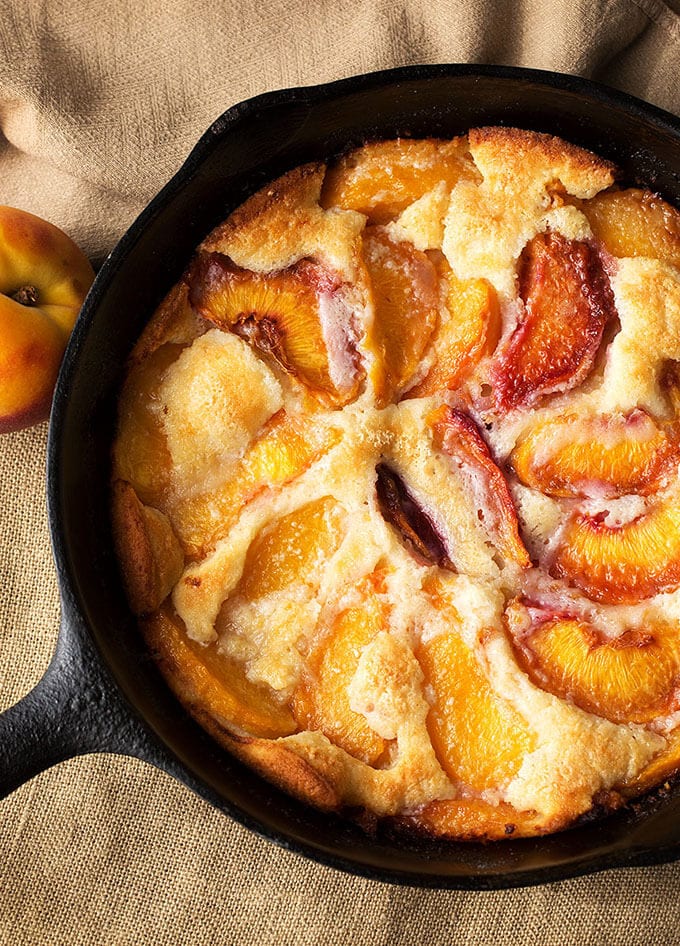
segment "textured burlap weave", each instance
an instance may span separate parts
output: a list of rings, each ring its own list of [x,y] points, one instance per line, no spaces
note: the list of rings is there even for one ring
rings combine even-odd
[[[0,10],[0,202],[31,210],[66,228],[96,261],[102,258],[148,200],[173,173],[204,128],[229,105],[254,94],[279,87],[313,83],[402,64],[432,62],[490,62],[552,69],[600,79],[680,114],[680,0],[463,0],[240,0],[210,4],[190,0],[3,0]],[[0,805],[0,944],[326,944],[574,944],[650,946],[680,943],[680,865],[612,872],[535,889],[493,893],[421,892],[337,874],[249,835],[165,775],[140,762],[101,755],[72,760],[36,778]],[[59,610],[44,507],[45,426],[0,437],[0,710],[18,700],[42,675],[54,646]]]

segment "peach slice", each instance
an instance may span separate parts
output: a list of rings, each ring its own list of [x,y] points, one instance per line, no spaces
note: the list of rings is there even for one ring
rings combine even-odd
[[[307,418],[291,415],[282,409],[273,416],[247,451],[232,477],[217,490],[183,500],[172,513],[179,536],[190,555],[197,556],[203,554],[228,533],[243,509],[251,500],[265,490],[277,490],[300,475],[332,448],[340,439],[339,431],[309,422]]]
[[[504,475],[496,464],[487,445],[474,421],[462,411],[443,405],[432,413],[428,419],[433,433],[433,443],[436,449],[442,451],[458,463],[470,485],[482,521],[491,534],[494,543],[503,557],[524,568],[531,566],[531,560],[519,534],[519,528],[516,511]]]
[[[604,516],[579,512],[572,516],[566,525],[550,570],[551,576],[568,580],[593,600],[611,604],[635,603],[660,593],[676,589],[680,584],[680,507],[675,499],[656,501],[645,514],[622,525],[608,525]]]
[[[258,535],[249,548],[244,565],[243,575],[236,592],[244,599],[252,601],[283,590],[294,584],[312,584],[318,580],[319,569],[338,547],[345,533],[345,511],[337,501],[329,496],[310,502],[277,520]]]
[[[680,458],[680,447],[645,411],[637,409],[626,415],[608,415],[585,417],[569,414],[540,423],[520,440],[509,461],[523,484],[555,497],[616,497],[632,493],[646,495],[656,490],[665,476],[677,465]]]
[[[540,615],[541,619],[531,631],[513,643],[519,662],[537,685],[591,713],[618,723],[646,723],[677,708],[676,690],[680,682],[680,635],[677,626],[655,625],[648,630],[629,629],[616,639],[608,639],[589,623],[566,616]]]
[[[364,579],[359,588],[362,604],[345,609],[334,618],[329,631],[310,653],[307,660],[308,676],[297,689],[292,700],[293,713],[301,729],[321,731],[335,744],[356,758],[371,765],[375,764],[385,752],[387,742],[370,727],[365,717],[350,708],[348,688],[357,668],[361,652],[387,624],[388,616],[387,605],[379,595],[382,578],[380,571]]]
[[[603,244],[607,251],[617,258],[644,257],[659,259],[680,269],[680,212],[656,195],[644,190],[633,188],[624,190],[604,192],[578,205],[589,221],[596,240]]]
[[[448,141],[429,139],[401,139],[367,144],[338,159],[327,171],[321,195],[321,204],[324,208],[339,207],[358,211],[366,215],[371,223],[383,224],[394,219],[411,204],[443,182],[449,190],[461,179],[476,180],[479,176],[468,152],[467,140],[462,137]]]
[[[385,520],[394,527],[404,544],[421,565],[437,565],[442,568],[455,570],[446,548],[433,523],[411,494],[400,476],[385,463],[380,463],[376,468],[376,492],[379,508]]]
[[[143,503],[163,508],[170,480],[171,460],[159,410],[159,391],[165,370],[178,358],[182,351],[182,346],[174,344],[163,344],[131,367],[122,391],[119,406],[118,431],[114,455],[115,476],[131,483]]]
[[[142,622],[142,628],[146,641],[157,658],[161,671],[172,689],[199,719],[205,715],[253,736],[273,739],[296,732],[296,724],[288,708],[277,700],[268,686],[253,683],[247,679],[243,665],[219,652],[215,644],[203,645],[189,638],[178,618],[166,606]]]
[[[476,791],[499,787],[517,774],[525,756],[535,748],[536,738],[529,726],[510,704],[495,694],[474,655],[455,628],[462,621],[457,613],[452,613],[452,632],[433,637],[418,648],[416,655],[434,697],[428,719],[428,728],[434,749],[445,772],[453,779],[462,781]]]
[[[332,406],[341,406],[357,396],[363,375],[359,365],[350,312],[343,300],[340,281],[320,265],[310,260],[303,260],[286,270],[262,274],[238,267],[229,258],[217,253],[199,253],[188,272],[189,301],[200,315],[219,327],[233,331],[303,384],[315,397]]]
[[[457,840],[495,840],[534,836],[547,830],[535,813],[519,811],[509,804],[501,802],[494,805],[480,798],[453,799],[437,800],[429,803],[414,814],[402,820],[424,830],[429,834],[453,838]]]
[[[394,242],[382,227],[369,227],[363,232],[362,253],[369,279],[375,314],[372,341],[385,374],[378,390],[378,400],[381,406],[389,402],[407,387],[423,356],[438,319],[439,307],[439,287],[436,269],[426,254],[418,250],[409,242]]]
[[[493,352],[500,335],[500,312],[497,295],[490,283],[483,279],[459,280],[444,260],[441,267],[447,282],[446,306],[432,343],[435,357],[434,363],[427,375],[416,387],[409,392],[409,396],[421,397],[430,396],[442,390],[453,390],[463,382],[482,356]]]
[[[595,252],[589,245],[568,239],[556,232],[536,235],[526,246],[520,261],[519,276],[520,294],[525,304],[526,315],[514,332],[494,368],[496,406],[505,409],[533,405],[543,396],[572,389],[585,379],[593,366],[605,326],[615,312],[613,295],[607,277]]]

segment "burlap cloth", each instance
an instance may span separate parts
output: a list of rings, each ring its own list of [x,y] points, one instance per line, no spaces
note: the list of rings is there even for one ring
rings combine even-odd
[[[466,62],[514,64],[577,73],[610,83],[675,112],[680,112],[680,0],[669,6],[657,0],[453,0],[295,0],[198,3],[187,0],[4,0],[0,12],[0,202],[31,210],[66,228],[96,261],[102,258],[144,205],[176,169],[201,132],[229,105],[264,90],[322,81],[407,63]],[[168,777],[141,762],[100,755],[69,761],[33,780],[0,805],[0,944],[23,944],[389,944],[510,943],[650,946],[680,942],[680,865],[617,871],[533,889],[491,893],[421,892],[338,874],[251,836]],[[54,647],[59,611],[44,505],[45,424],[35,429],[0,438],[0,709],[10,706],[39,680]]]

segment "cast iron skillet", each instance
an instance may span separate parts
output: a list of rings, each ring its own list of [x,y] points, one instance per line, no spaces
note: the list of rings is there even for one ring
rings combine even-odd
[[[370,837],[355,825],[311,809],[282,794],[219,748],[174,699],[147,654],[124,597],[112,548],[108,512],[109,446],[112,440],[116,398],[124,362],[150,313],[181,273],[201,238],[258,187],[300,163],[326,158],[369,139],[402,136],[450,136],[483,124],[506,124],[558,134],[619,163],[629,182],[641,182],[680,204],[680,120],[645,103],[578,78],[544,72],[468,65],[401,68],[324,85],[265,94],[231,108],[207,130],[181,169],[139,217],[104,264],[87,299],[64,360],[53,407],[48,448],[48,502],[53,548],[62,597],[62,623],[55,655],[43,679],[31,693],[0,717],[0,795],[6,794],[38,772],[70,756],[99,750],[132,755],[157,765],[236,820],[285,847],[335,867],[380,880],[420,886],[481,889],[536,884],[618,866],[665,862],[680,857],[680,789],[663,789],[623,812],[547,838],[489,844],[409,842],[384,832]]]

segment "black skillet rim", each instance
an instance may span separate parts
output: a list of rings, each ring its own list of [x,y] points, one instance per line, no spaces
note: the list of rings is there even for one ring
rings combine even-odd
[[[240,120],[261,108],[294,103],[320,103],[348,93],[366,91],[401,82],[449,77],[475,77],[519,81],[576,94],[622,110],[641,121],[652,123],[680,141],[680,120],[670,113],[627,94],[581,77],[546,71],[503,66],[441,64],[428,66],[407,66],[350,77],[328,83],[267,92],[232,106],[208,127],[177,172],[144,209],[104,261],[77,321],[61,368],[50,423],[47,456],[47,501],[53,552],[63,601],[72,602],[81,618],[83,609],[77,599],[76,584],[62,528],[60,449],[71,379],[78,370],[78,356],[100,302],[115,276],[120,263],[135,246],[139,234],[187,182],[221,137],[237,132]],[[680,844],[624,847],[613,852],[588,854],[567,863],[528,869],[520,872],[467,875],[418,874],[414,871],[400,871],[352,860],[305,840],[295,839],[242,811],[233,801],[226,801],[185,766],[122,693],[122,685],[115,681],[131,717],[138,721],[151,739],[151,753],[143,757],[162,767],[215,806],[248,829],[286,849],[348,873],[383,882],[425,888],[483,890],[512,888],[552,882],[615,868],[667,863],[680,857]],[[116,678],[92,630],[86,629],[101,664]],[[633,824],[645,819],[645,812],[627,812],[624,816]],[[171,766],[162,763],[166,752],[171,754]],[[658,805],[652,792],[651,805]]]

